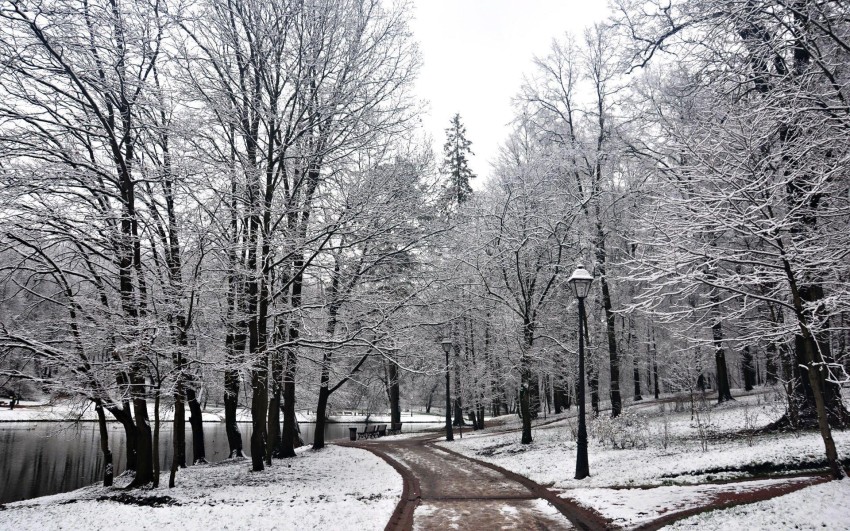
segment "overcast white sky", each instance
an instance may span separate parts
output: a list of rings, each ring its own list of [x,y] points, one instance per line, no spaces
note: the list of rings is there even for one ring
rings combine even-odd
[[[525,73],[530,72],[532,57],[545,55],[553,38],[560,38],[567,31],[579,35],[587,25],[605,18],[608,13],[605,0],[413,0],[416,8],[412,27],[422,53],[423,65],[417,84],[419,97],[429,102],[428,114],[423,118],[425,130],[433,137],[435,153],[440,157],[445,136],[444,131],[454,113],[460,113],[476,156],[470,160],[472,169],[479,175],[477,186],[490,174],[490,164],[509,131],[508,124],[512,117],[511,98],[517,93]]]

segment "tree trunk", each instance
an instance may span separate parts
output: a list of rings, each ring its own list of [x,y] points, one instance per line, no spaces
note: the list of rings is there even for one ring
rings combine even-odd
[[[599,381],[598,372],[591,362],[587,369],[588,385],[591,397],[591,407],[594,417],[598,417],[600,410]],[[588,360],[591,361],[592,358]]]
[[[134,413],[136,424],[136,448],[137,462],[136,475],[130,486],[138,487],[150,484],[153,480],[153,453],[151,428],[147,411],[147,405],[144,396],[144,378],[138,374],[138,368],[135,374],[131,374]]]
[[[829,413],[825,397],[828,393],[824,386],[825,381],[823,367],[818,359],[816,340],[810,333],[808,328],[804,326],[802,340],[806,364],[806,371],[808,375],[808,381],[813,393],[817,414],[818,425],[825,447],[826,456],[834,479],[842,479],[846,475],[842,464],[838,458],[837,450],[831,434],[829,419]],[[843,409],[839,396],[838,405]]]
[[[600,280],[604,310],[606,319],[606,333],[608,346],[610,373],[610,386],[611,412],[611,417],[614,418],[620,415],[622,410],[622,404],[620,390],[620,370],[615,328],[615,315],[612,310],[611,297],[609,288],[604,271],[604,263],[603,261]]]
[[[174,412],[173,423],[174,427],[172,456],[169,479],[169,488],[175,488],[176,473],[180,467],[186,468],[185,451],[185,418],[184,393],[184,385],[182,377],[178,377],[175,387],[174,394]]]
[[[718,396],[718,403],[722,403],[726,401],[732,400],[729,382],[725,353],[722,344],[723,339],[722,326],[719,316],[715,316],[715,320],[712,326],[712,334],[715,352],[716,373]]]
[[[280,414],[282,409],[281,398],[283,383],[283,351],[277,347],[271,354],[271,383],[272,389],[271,398],[269,402],[267,427],[268,439],[265,458],[268,465],[272,465],[272,458],[281,458],[281,425]],[[286,319],[278,318],[276,329],[276,337],[279,342],[284,342],[287,332],[286,325],[280,326],[286,323]]]
[[[634,391],[634,401],[642,401],[641,388],[641,383],[640,372],[638,366],[636,356],[633,360],[633,369]]]
[[[766,385],[773,385],[778,381],[777,356],[777,349],[775,341],[769,341],[765,347],[766,360],[765,365],[765,381]]]
[[[252,397],[251,409],[252,423],[251,450],[252,468],[255,472],[264,470],[268,435],[266,429],[269,401],[269,356],[267,348],[268,285],[268,277],[265,269],[268,243],[264,242],[262,246],[262,259],[260,263],[263,270],[260,281],[254,280],[249,284],[249,294],[257,294],[250,308],[258,310],[256,314],[250,311],[251,317],[249,324],[249,353],[251,357],[253,366],[251,373]]]
[[[466,424],[463,416],[462,397],[462,391],[460,374],[460,349],[459,345],[455,344],[454,349],[455,362],[453,367],[454,371],[454,396],[453,409],[454,413],[453,426],[465,426]]]
[[[237,370],[231,369],[225,370],[225,390],[224,394],[225,416],[225,428],[228,441],[229,451],[229,458],[243,457],[243,444],[241,435],[237,421],[237,416],[239,389],[239,374]]]
[[[528,359],[524,352],[520,361],[520,370],[521,380],[519,397],[520,407],[520,414],[522,418],[522,429],[521,444],[528,444],[532,442],[530,404],[529,390],[530,386],[530,371],[528,367]]]
[[[439,381],[435,381],[434,385],[431,388],[428,394],[426,402],[425,410],[426,414],[431,412],[430,411],[433,403],[433,399],[435,395],[437,389],[439,385]]]
[[[756,378],[755,369],[753,365],[753,357],[750,346],[746,345],[742,352],[742,366],[744,385],[746,391],[751,391],[754,387]]]
[[[185,436],[185,381],[179,377],[175,385],[174,400],[173,435],[174,457],[179,468],[183,468],[187,467]]]
[[[316,415],[316,420],[314,436],[314,441],[312,447],[314,451],[325,447],[325,439],[324,435],[327,410],[328,399],[331,394],[327,386],[327,382],[325,382],[323,386],[319,388],[319,394]],[[323,381],[325,377],[323,374]]]
[[[659,374],[657,360],[657,354],[655,338],[654,328],[650,328],[649,338],[648,336],[647,354],[648,364],[651,357],[651,377],[648,384],[653,386],[654,398],[658,401],[660,394],[660,389]]]
[[[123,407],[120,408],[113,406],[106,408],[122,425],[125,431],[126,453],[126,468],[130,471],[135,471],[137,467],[137,443],[136,428],[130,407],[128,402],[124,402]]]
[[[265,458],[268,465],[272,465],[272,458],[280,458],[281,442],[281,424],[280,413],[282,409],[281,398],[282,389],[273,376],[272,381],[273,390],[269,402],[267,427],[268,439]]]
[[[563,393],[563,382],[558,382],[554,384],[554,400],[553,398],[554,406],[554,410],[556,415],[562,413]]]
[[[268,402],[268,372],[265,366],[267,362],[266,356],[260,356],[252,370],[252,399],[251,410],[252,420],[251,451],[252,467],[253,471],[264,471],[264,462],[267,439],[266,426]]]
[[[103,487],[110,487],[113,483],[114,471],[112,454],[109,448],[108,435],[108,431],[103,406],[98,402],[95,407],[98,418],[98,424],[99,428],[101,449],[104,459],[103,482]]]
[[[540,408],[541,404],[539,379],[536,373],[529,369],[529,387],[528,391],[529,397],[529,408],[531,421],[539,417]]]
[[[521,444],[529,444],[532,442],[530,401],[531,373],[529,356],[533,345],[533,334],[534,330],[531,322],[526,320],[523,327],[524,342],[520,362],[520,374],[521,378],[520,391],[520,411],[522,418],[522,431]]]
[[[281,458],[286,458],[295,457],[295,444],[297,433],[297,420],[295,406],[295,388],[296,354],[292,348],[285,348],[284,370],[283,409],[284,416],[281,437]],[[296,339],[290,336],[291,340]],[[292,328],[289,333],[292,334]]]
[[[401,422],[400,401],[400,391],[398,371],[398,366],[391,358],[387,362],[388,394],[391,413],[391,423],[396,425]]]
[[[193,464],[202,464],[207,463],[205,455],[205,441],[203,427],[203,422],[201,406],[197,399],[197,395],[194,386],[190,383],[186,388],[186,396],[190,412],[190,416],[189,421],[192,431]]]
[[[153,479],[153,487],[156,488],[159,486],[160,472],[159,440],[160,426],[160,385],[157,385],[154,401],[154,426],[152,440]]]
[[[299,256],[293,263],[293,271],[295,271],[291,285],[290,300],[290,308],[293,316],[289,321],[289,325],[287,337],[292,346],[287,347],[284,352],[283,411],[283,420],[281,458],[295,457],[296,437],[300,438],[295,406],[295,385],[297,369],[297,343],[300,337],[301,328],[298,313],[301,309],[303,284],[303,271],[304,261],[303,256]]]
[[[243,442],[237,421],[240,379],[239,366],[243,364],[247,338],[247,323],[243,317],[244,303],[244,278],[239,271],[243,264],[237,253],[237,243],[244,234],[239,227],[239,213],[236,203],[239,189],[235,173],[231,177],[230,201],[228,207],[230,214],[230,235],[232,239],[229,243],[228,250],[227,332],[225,342],[224,398],[225,412],[225,427],[229,449],[228,458],[243,457]],[[235,168],[236,160],[235,149],[231,149],[231,165]]]

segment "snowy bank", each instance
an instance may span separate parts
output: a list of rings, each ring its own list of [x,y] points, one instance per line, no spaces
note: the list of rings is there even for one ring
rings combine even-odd
[[[764,501],[705,513],[681,520],[662,529],[674,530],[698,529],[702,531],[737,529],[744,525],[746,529],[754,531],[761,530],[793,529],[798,530],[831,529],[850,529],[850,511],[847,507],[847,502],[850,498],[850,480],[834,481],[805,488],[796,492]]]
[[[177,487],[125,491],[115,487],[92,486],[66,493],[7,504],[1,512],[2,528],[19,530],[68,529],[166,529],[170,526],[180,529],[384,529],[402,493],[402,480],[392,467],[367,451],[331,445],[319,451],[299,449],[297,458],[275,461],[274,465],[259,473],[250,472],[250,460],[229,460],[212,465],[192,466],[177,473]],[[168,472],[164,471],[160,484],[168,485]]]

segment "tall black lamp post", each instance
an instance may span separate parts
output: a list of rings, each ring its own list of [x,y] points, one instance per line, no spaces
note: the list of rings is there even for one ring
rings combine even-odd
[[[441,345],[445,353],[446,359],[445,371],[446,387],[446,408],[445,412],[446,432],[446,441],[453,441],[453,435],[451,419],[451,406],[450,383],[450,377],[449,354],[453,347],[452,340],[446,339],[441,342]]]
[[[575,479],[582,479],[589,476],[589,467],[587,449],[588,443],[585,416],[585,365],[584,342],[584,330],[585,314],[584,299],[588,295],[593,276],[584,268],[582,264],[578,264],[576,269],[571,276],[568,281],[574,294],[578,298],[579,318],[579,369],[578,392],[579,418],[576,466]]]

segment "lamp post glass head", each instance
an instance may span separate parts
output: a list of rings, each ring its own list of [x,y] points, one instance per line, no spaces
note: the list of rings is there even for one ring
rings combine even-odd
[[[441,342],[442,347],[445,353],[449,353],[451,350],[453,346],[453,344],[451,340],[446,339]]]
[[[582,264],[578,264],[576,269],[568,280],[575,296],[580,299],[586,298],[590,290],[590,286],[593,280],[593,276],[586,270]]]

